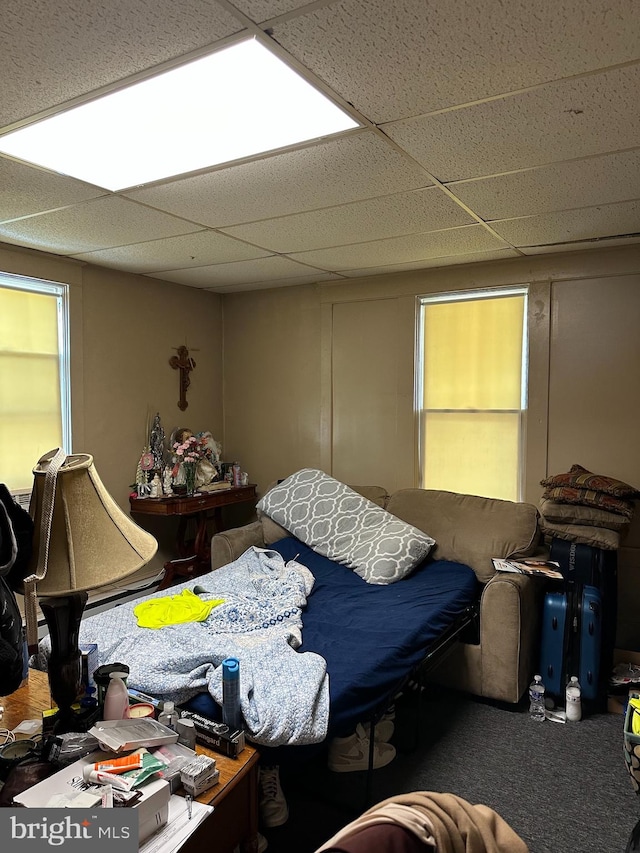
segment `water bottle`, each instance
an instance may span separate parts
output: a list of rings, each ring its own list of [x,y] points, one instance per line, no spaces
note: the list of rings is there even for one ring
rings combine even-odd
[[[581,688],[577,677],[573,675],[567,685],[565,693],[566,703],[566,721],[579,721],[582,715],[581,706]]]
[[[530,685],[529,689],[530,707],[529,711],[531,719],[535,721],[545,721],[545,688],[540,675],[535,675],[534,680]]]
[[[239,677],[240,671],[240,664],[237,658],[230,657],[222,660],[222,669],[223,705],[222,710],[223,722],[233,731],[240,730],[243,726],[243,720],[240,705]]]
[[[161,712],[158,717],[158,722],[173,730],[176,730],[176,726],[178,719],[178,715],[175,709],[174,701],[165,701]]]

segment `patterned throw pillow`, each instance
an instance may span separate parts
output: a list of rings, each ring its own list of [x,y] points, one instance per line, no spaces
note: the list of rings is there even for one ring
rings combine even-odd
[[[624,516],[631,519],[635,510],[633,502],[612,496],[603,492],[565,486],[558,487],[548,488],[543,492],[543,497],[559,503],[580,504],[595,507]]]
[[[257,505],[258,511],[265,514],[318,553],[351,568],[369,584],[390,584],[406,576],[425,558],[435,542],[433,538],[399,519],[340,482],[315,469],[304,469],[292,475],[264,495]]]
[[[624,499],[640,498],[640,491],[622,481],[606,476],[593,473],[575,463],[568,472],[543,479],[541,485],[552,488],[557,487],[570,487],[600,492]]]

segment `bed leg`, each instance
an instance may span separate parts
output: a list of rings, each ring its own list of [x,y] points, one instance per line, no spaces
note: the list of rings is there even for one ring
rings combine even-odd
[[[374,762],[375,734],[375,721],[372,719],[369,725],[369,742],[368,765],[365,787],[365,797],[364,810],[368,809],[372,803],[372,790]]]

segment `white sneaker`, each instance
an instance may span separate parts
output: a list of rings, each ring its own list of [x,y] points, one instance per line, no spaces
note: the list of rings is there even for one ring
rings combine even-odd
[[[261,821],[264,826],[269,828],[281,826],[288,820],[289,813],[286,801],[280,785],[279,772],[278,766],[259,766],[259,812]]]
[[[358,724],[355,733],[345,738],[334,738],[329,745],[328,765],[329,769],[335,772],[351,772],[369,769],[369,740],[362,725]],[[395,747],[391,744],[374,739],[373,756],[373,768],[377,769],[385,766],[391,762],[396,754]]]
[[[395,727],[393,721],[383,718],[374,726],[374,740],[377,742],[388,742],[391,738],[394,732]],[[363,724],[358,724],[356,731],[360,737],[369,738],[371,728],[370,723],[365,723]]]
[[[383,717],[376,725],[374,729],[374,740],[378,742],[388,742],[393,735],[395,727],[394,722],[390,719],[386,719]]]

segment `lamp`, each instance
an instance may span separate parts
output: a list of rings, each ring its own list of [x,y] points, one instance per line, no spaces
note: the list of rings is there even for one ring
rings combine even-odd
[[[78,647],[79,629],[89,590],[118,582],[133,574],[149,562],[158,549],[155,538],[135,524],[121,509],[106,490],[93,464],[93,457],[88,454],[67,455],[59,448],[43,455],[33,470],[34,480],[30,509],[34,524],[33,553],[28,575],[24,581],[27,640],[31,649],[37,647],[37,624],[36,607],[38,599],[49,629],[51,648],[48,667],[51,695],[59,709],[55,725],[57,733],[74,730],[75,717],[72,707],[79,695],[81,683],[81,654]]]

